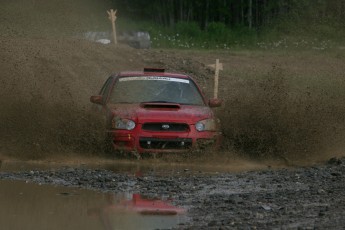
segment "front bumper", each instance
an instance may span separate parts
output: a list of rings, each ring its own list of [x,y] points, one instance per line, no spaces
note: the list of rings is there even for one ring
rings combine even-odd
[[[108,134],[115,150],[130,152],[134,151],[140,153],[153,153],[176,152],[185,152],[194,149],[198,149],[215,148],[219,147],[222,133],[214,131],[208,131],[198,132],[192,124],[188,131],[180,132],[173,132],[151,131],[143,130],[141,125],[139,124],[135,129],[130,131],[126,130],[108,130]]]

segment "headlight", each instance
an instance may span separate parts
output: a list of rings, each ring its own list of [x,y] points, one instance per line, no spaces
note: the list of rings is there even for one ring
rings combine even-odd
[[[202,120],[196,123],[195,126],[196,130],[200,132],[203,131],[215,131],[216,129],[216,121],[213,119],[204,119],[206,120]]]
[[[118,118],[114,118],[112,121],[112,128],[117,129],[128,130],[132,130],[134,129],[136,125],[134,121],[127,119]]]

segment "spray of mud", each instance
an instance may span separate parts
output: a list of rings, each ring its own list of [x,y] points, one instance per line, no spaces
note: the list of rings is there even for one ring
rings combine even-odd
[[[104,81],[110,73],[133,68],[131,59],[136,58],[137,62],[133,65],[144,66],[140,62],[142,58],[128,48],[120,46],[116,48],[103,46],[103,45],[81,40],[67,39],[7,38],[0,38],[0,45],[2,52],[0,65],[1,73],[1,82],[0,101],[1,109],[0,118],[1,122],[0,129],[0,152],[7,155],[23,158],[39,158],[54,153],[65,153],[78,152],[91,153],[98,152],[103,144],[102,139],[104,135],[104,122],[98,115],[91,111],[90,95],[97,94]]]
[[[0,48],[2,52],[0,57],[1,83],[0,97],[0,153],[20,158],[37,159],[53,154],[68,154],[78,152],[94,154],[102,152],[104,128],[103,120],[90,111],[89,97],[98,91],[109,73],[124,70],[137,70],[147,66],[164,67],[171,71],[184,72],[192,76],[208,91],[212,91],[210,80],[212,73],[201,63],[193,60],[190,56],[178,52],[148,51],[139,51],[123,46],[114,47],[97,44],[82,40],[50,36],[58,29],[65,29],[63,24],[69,23],[66,31],[60,34],[68,34],[72,28],[78,27],[77,18],[83,16],[75,11],[81,5],[85,8],[87,4],[68,1],[48,1],[21,1],[5,1],[1,8],[2,21],[9,23],[1,23]],[[327,80],[320,78],[315,86],[305,81],[300,88],[292,87],[289,74],[278,65],[273,65],[270,71],[257,78],[238,81],[225,82],[222,87],[224,106],[216,112],[222,120],[224,137],[223,150],[218,156],[212,156],[213,162],[224,162],[224,156],[230,161],[236,155],[252,158],[280,158],[286,160],[315,157],[327,153],[335,154],[344,148],[345,126],[345,95],[343,91],[345,84],[342,74],[335,76],[329,85]],[[41,21],[31,28],[25,29],[28,22],[21,18],[11,21],[17,11],[14,3],[27,4],[27,8],[36,18],[32,19]],[[64,18],[65,23],[60,22],[53,30],[49,19],[49,9],[55,12],[54,22]],[[72,12],[73,20],[66,20],[66,7]],[[49,23],[45,25],[39,17],[43,12]],[[199,159],[209,161],[207,156]],[[54,8],[64,3],[65,7]]]
[[[288,164],[295,164],[327,159],[333,156],[344,156],[345,119],[344,115],[345,109],[343,105],[345,95],[342,90],[345,86],[345,82],[342,75],[322,75],[305,80],[303,85],[295,85],[298,80],[288,74],[288,70],[274,64],[268,72],[243,82],[233,82],[228,84],[238,87],[226,101],[224,107],[219,114],[225,124],[224,129],[226,144],[241,155],[264,159],[270,158],[281,159]],[[341,71],[339,68],[333,72]]]

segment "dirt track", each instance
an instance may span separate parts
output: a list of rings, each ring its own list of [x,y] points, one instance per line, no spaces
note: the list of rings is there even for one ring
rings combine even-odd
[[[125,70],[139,70],[147,66],[162,67],[170,71],[187,73],[196,79],[203,88],[208,97],[213,91],[212,72],[206,65],[220,58],[226,68],[221,74],[220,96],[223,100],[223,105],[217,112],[223,124],[224,140],[224,151],[252,157],[277,158],[292,160],[327,158],[342,155],[344,146],[345,124],[343,103],[345,96],[342,89],[345,84],[343,77],[344,66],[341,58],[335,58],[330,54],[321,55],[313,52],[298,53],[294,52],[285,54],[256,51],[252,53],[215,51],[205,52],[170,50],[138,50],[122,45],[116,47],[103,45],[83,40],[66,38],[53,39],[49,38],[23,38],[1,37],[0,47],[3,51],[1,56],[0,69],[2,70],[0,100],[3,112],[0,114],[1,126],[0,152],[9,156],[32,158],[40,158],[63,153],[75,152],[85,154],[99,153],[101,125],[89,110],[90,106],[89,97],[97,92],[110,73]],[[292,55],[300,55],[303,60]]]
[[[345,98],[344,63],[345,57],[342,50],[320,51],[316,50],[292,51],[285,50],[277,51],[216,50],[212,51],[170,50],[137,50],[121,44],[116,47],[92,42],[80,38],[83,32],[109,29],[109,23],[102,16],[108,6],[106,2],[98,3],[88,0],[72,1],[31,1],[18,0],[4,2],[0,8],[0,43],[1,55],[0,63],[1,77],[0,103],[2,110],[0,132],[0,154],[14,157],[39,158],[55,155],[74,153],[89,154],[99,153],[99,136],[101,124],[89,112],[90,105],[89,97],[97,92],[109,74],[124,70],[140,70],[147,66],[164,68],[168,71],[186,73],[195,78],[202,87],[208,97],[212,94],[213,87],[212,80],[213,72],[206,67],[218,57],[225,67],[220,76],[220,97],[224,102],[222,107],[217,112],[222,121],[224,137],[223,150],[248,157],[276,158],[292,161],[304,159],[326,159],[343,154],[345,133],[344,102]]]
[[[32,15],[32,20],[42,22],[28,27],[25,15],[12,21],[16,9],[14,1],[6,1],[0,9],[1,26],[0,49],[0,86],[0,160],[5,161],[9,159],[52,161],[83,161],[83,156],[105,158],[101,150],[103,127],[89,110],[89,96],[97,92],[110,73],[125,70],[139,70],[146,66],[162,67],[168,70],[187,73],[196,79],[209,96],[212,91],[212,72],[206,67],[218,58],[223,62],[225,68],[221,75],[220,97],[224,100],[223,107],[216,111],[223,122],[224,141],[222,152],[187,160],[191,164],[207,165],[214,168],[219,165],[229,171],[235,158],[264,161],[261,166],[252,168],[243,163],[242,173],[223,173],[212,175],[185,170],[182,176],[163,176],[147,174],[142,179],[105,171],[84,170],[76,168],[54,172],[38,171],[33,173],[0,173],[0,179],[17,179],[38,182],[87,187],[94,189],[116,191],[127,189],[150,195],[162,194],[173,196],[177,203],[188,208],[191,221],[180,228],[240,228],[326,228],[339,229],[345,226],[343,219],[344,210],[344,159],[332,161],[328,164],[314,165],[334,157],[344,156],[344,144],[345,131],[344,56],[342,52],[329,52],[307,51],[303,52],[233,51],[136,50],[124,45],[108,46],[66,36],[70,30],[74,31],[78,17],[70,21],[60,21],[56,30],[69,28],[58,36],[54,36],[49,15],[45,15],[44,20]],[[25,1],[17,1],[28,5],[28,9],[41,14],[52,7],[41,1],[36,1],[31,5]],[[182,157],[168,158],[161,162],[178,164],[186,160]],[[133,182],[133,187],[121,187],[121,181]],[[303,165],[308,167],[281,169],[282,165],[289,166]],[[94,177],[101,172],[105,181],[97,181]],[[269,160],[275,162],[272,169],[265,170]],[[116,183],[106,182],[107,177],[117,178]],[[69,18],[68,14],[57,14],[55,18]]]

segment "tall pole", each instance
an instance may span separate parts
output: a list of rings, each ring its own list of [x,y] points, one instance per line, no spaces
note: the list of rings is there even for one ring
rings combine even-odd
[[[219,63],[219,59],[216,59],[215,70],[214,86],[214,98],[217,99],[218,97],[219,80],[219,71],[220,67]]]
[[[112,8],[110,11],[107,11],[109,20],[110,20],[112,24],[113,36],[114,43],[116,46],[117,42],[116,29],[115,25],[116,17],[117,19],[116,14],[117,10],[114,11]]]
[[[216,63],[214,64],[207,65],[209,68],[210,66],[210,68],[215,70],[214,83],[214,97],[212,98],[217,99],[218,99],[219,85],[219,74],[220,70],[223,70],[223,63],[220,63],[219,60],[220,59],[216,59]]]

